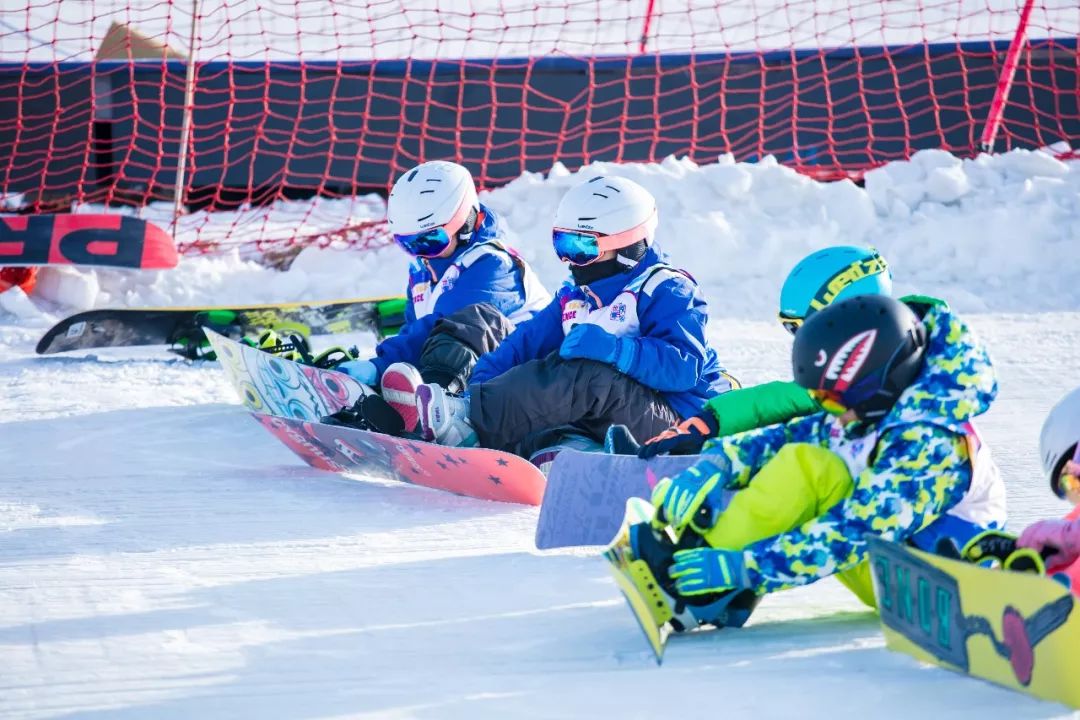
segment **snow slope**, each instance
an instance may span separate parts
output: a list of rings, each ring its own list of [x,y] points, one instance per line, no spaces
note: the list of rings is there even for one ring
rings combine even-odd
[[[658,670],[601,562],[585,551],[538,554],[531,546],[537,510],[472,500],[408,486],[343,478],[309,469],[244,414],[215,364],[187,364],[155,348],[36,358],[32,346],[53,312],[6,298],[22,315],[0,315],[0,716],[24,718],[357,717],[402,718],[623,718],[695,715],[766,718],[925,717],[1043,718],[1068,716],[1066,709],[936,669],[886,651],[875,619],[831,581],[767,598],[746,629],[675,639]],[[981,426],[1003,469],[1015,528],[1064,511],[1040,477],[1035,447],[1044,412],[1080,378],[1080,293],[1067,271],[1076,265],[1076,226],[1080,189],[1073,167],[1039,154],[1014,154],[959,164],[933,154],[884,169],[865,191],[846,185],[818,186],[768,164],[694,167],[678,162],[617,169],[659,187],[667,248],[701,278],[716,309],[709,333],[727,367],[748,383],[789,376],[789,339],[769,317],[780,277],[805,251],[829,242],[873,239],[893,262],[901,290],[927,289],[970,311],[971,322],[989,343],[1001,377],[1001,396]],[[392,249],[366,257],[305,251],[291,272],[278,275],[232,258],[193,261],[151,278],[106,274],[61,278],[56,287],[81,283],[95,304],[185,303],[201,297],[245,301],[396,291],[404,266]],[[556,172],[551,180],[528,176],[485,198],[507,216],[550,284],[563,269],[545,258],[542,219],[569,180]]]

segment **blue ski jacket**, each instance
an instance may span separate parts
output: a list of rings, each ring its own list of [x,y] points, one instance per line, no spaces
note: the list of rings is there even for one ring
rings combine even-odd
[[[731,389],[731,383],[705,339],[707,316],[706,302],[695,281],[688,275],[665,264],[654,249],[650,249],[640,262],[628,272],[604,278],[586,286],[576,286],[568,282],[556,294],[555,299],[532,319],[518,327],[497,349],[479,358],[470,379],[470,385],[491,379],[524,362],[544,357],[558,350],[567,332],[578,322],[593,323],[634,344],[626,374],[648,387],[661,392],[674,411],[684,418],[699,412],[708,398]]]
[[[437,320],[472,304],[483,303],[491,304],[516,325],[530,319],[550,301],[551,296],[525,262],[501,242],[503,236],[497,215],[481,204],[481,221],[469,243],[459,246],[451,256],[444,258],[415,258],[410,265],[408,284],[408,300],[405,311],[405,323],[397,335],[386,339],[376,349],[377,356],[373,360],[380,377],[387,367],[395,362],[419,363],[422,348]]]

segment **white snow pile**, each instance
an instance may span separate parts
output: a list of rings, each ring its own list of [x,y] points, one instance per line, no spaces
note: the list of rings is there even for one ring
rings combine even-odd
[[[660,217],[658,241],[674,262],[692,272],[707,292],[712,316],[772,317],[782,279],[798,260],[812,250],[839,243],[875,245],[891,263],[898,291],[942,295],[961,310],[993,312],[1067,310],[1080,306],[1080,283],[1074,282],[1073,269],[1080,266],[1080,162],[1058,160],[1048,152],[1020,150],[962,160],[944,151],[928,150],[868,172],[863,188],[849,181],[821,183],[767,159],[757,163],[735,163],[729,155],[702,167],[686,159],[669,158],[657,164],[594,163],[573,174],[558,164],[546,175],[531,173],[482,196],[482,201],[499,213],[512,241],[552,289],[568,275],[550,248],[550,227],[559,198],[570,186],[601,173],[618,174],[640,182],[657,197]],[[59,311],[108,306],[129,307],[338,299],[403,293],[408,259],[396,246],[364,251],[307,248],[284,273],[241,258],[238,252],[216,257],[188,257],[172,271],[141,272],[44,269],[36,296],[42,306]],[[351,221],[384,213],[382,202],[373,196],[357,200],[280,203],[259,225],[270,235],[314,215]],[[198,226],[200,234],[226,233],[251,224],[233,213],[199,214],[185,221],[178,232],[181,242]],[[12,314],[26,320],[25,305]]]
[[[483,198],[505,218],[545,280],[557,279],[564,272],[550,251],[548,227],[561,193],[582,179],[604,173],[620,174],[641,183],[657,197],[660,216],[658,241],[676,263],[688,269],[706,289],[712,315],[774,315],[780,286],[793,265],[809,252],[835,243],[874,245],[889,259],[899,291],[938,294],[967,311],[1031,311],[1076,308],[1080,302],[1080,287],[1068,269],[1080,262],[1080,162],[1062,162],[1045,152],[1023,150],[962,160],[940,150],[918,152],[910,161],[892,163],[867,173],[863,189],[848,181],[820,183],[767,159],[757,164],[735,163],[728,155],[715,164],[699,166],[690,161],[670,158],[659,164],[623,165],[595,162],[574,175],[557,166],[546,178],[529,174]]]

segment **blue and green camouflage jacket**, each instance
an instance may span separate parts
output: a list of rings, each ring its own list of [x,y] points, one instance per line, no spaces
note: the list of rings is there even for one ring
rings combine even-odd
[[[896,541],[908,540],[940,518],[966,496],[974,476],[971,418],[986,411],[997,394],[996,375],[988,354],[973,332],[944,305],[927,308],[923,318],[928,334],[927,362],[916,381],[903,393],[889,415],[876,423],[844,428],[834,416],[821,412],[713,441],[704,452],[721,454],[727,461],[726,486],[731,489],[744,488],[785,443],[809,443],[834,449],[838,434],[877,440],[859,472],[853,472],[854,487],[850,496],[803,526],[748,546],[743,553],[749,585],[760,594],[805,584],[858,565],[866,556],[865,534]]]

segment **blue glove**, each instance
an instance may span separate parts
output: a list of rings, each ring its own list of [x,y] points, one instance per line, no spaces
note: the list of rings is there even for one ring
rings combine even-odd
[[[656,509],[653,524],[658,527],[671,526],[679,537],[688,525],[700,534],[712,527],[725,504],[724,482],[727,474],[719,465],[710,460],[703,460],[670,478],[663,478],[653,489],[651,501]]]
[[[346,374],[360,382],[371,387],[376,383],[378,376],[378,368],[371,360],[353,360],[341,363],[334,367],[333,369]]]
[[[697,548],[677,551],[673,555],[674,562],[669,568],[670,577],[674,580],[677,592],[683,596],[701,595],[749,587],[749,582],[744,564],[743,551],[736,551],[708,548]]]
[[[573,327],[563,340],[560,349],[560,355],[564,360],[577,359],[588,359],[610,364],[622,372],[627,373],[633,360],[635,347],[632,340],[620,338],[608,332],[599,326],[588,323],[582,323]]]

